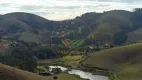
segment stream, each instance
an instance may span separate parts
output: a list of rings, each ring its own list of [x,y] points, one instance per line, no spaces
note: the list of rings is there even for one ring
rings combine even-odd
[[[81,70],[79,70],[73,69],[67,72],[70,74],[72,74],[80,76],[82,78],[92,80],[109,80],[107,76],[97,75],[93,75],[92,73],[83,71]],[[65,67],[59,66],[49,66],[50,70],[52,70],[52,68],[59,68],[63,71],[69,70]]]

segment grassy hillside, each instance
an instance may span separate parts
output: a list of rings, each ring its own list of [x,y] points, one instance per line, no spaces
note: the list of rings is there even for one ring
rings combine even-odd
[[[19,38],[20,41],[31,42],[40,43],[41,41],[39,36],[29,32],[25,32],[21,33],[21,36]]]
[[[82,79],[78,76],[71,75],[66,73],[62,73],[60,74],[54,75],[59,77],[58,80],[85,80],[87,79]],[[54,76],[48,76],[48,78],[52,77],[51,78]]]
[[[93,32],[93,36],[95,40],[100,40],[98,41],[102,43],[106,43],[113,44],[115,42],[115,38],[117,38],[116,34],[120,33],[118,34],[120,34],[127,31],[126,30],[126,29],[130,29],[132,26],[131,18],[132,14],[131,12],[120,10],[112,10],[114,11],[110,11],[102,13],[100,17],[98,18],[96,22],[97,22],[96,25],[97,23],[96,28],[91,32]],[[124,15],[126,16],[121,16]],[[123,35],[125,35],[124,33]]]
[[[131,43],[142,42],[142,28],[135,30],[127,34],[128,36],[127,41],[125,41]]]
[[[122,10],[111,10],[113,11],[104,12],[103,15],[105,16],[101,16],[101,20],[102,19],[106,17],[114,17],[119,19],[120,20],[125,21],[129,21],[132,15],[132,13],[128,11]],[[125,17],[123,16],[121,15],[125,15]]]
[[[0,80],[53,80],[51,79],[50,79],[37,75],[36,74],[25,71],[20,70],[12,67],[1,64],[0,65]]]
[[[109,70],[110,71],[116,72],[117,73],[120,80],[141,80],[142,78],[142,73],[141,75],[142,69],[141,70],[142,64],[142,43],[138,43],[140,44],[134,44],[121,47],[117,47],[115,48],[109,49],[94,53],[90,55],[83,61],[82,62],[81,64],[87,67],[95,67]]]

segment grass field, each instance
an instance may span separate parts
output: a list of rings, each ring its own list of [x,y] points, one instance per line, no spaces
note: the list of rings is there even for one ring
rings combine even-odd
[[[58,76],[58,80],[86,80],[84,79],[79,78],[79,76],[76,76],[65,73],[60,73],[62,74],[55,75],[53,76]],[[52,76],[48,76],[48,78],[52,79],[54,77]]]
[[[62,61],[61,60],[57,58],[58,59],[50,59],[38,60],[38,62],[37,62],[39,66],[49,66],[62,63]]]
[[[78,63],[82,60],[82,56],[64,56],[64,57],[57,59],[50,59],[40,60],[38,61],[39,67],[42,63],[43,66],[48,66],[56,64],[60,65],[69,66],[73,68],[75,68],[80,64]]]
[[[79,64],[80,61],[65,61],[64,64],[65,65],[69,66],[73,68],[77,68]]]
[[[61,58],[60,57],[61,61],[80,61],[82,58],[82,56],[65,56]]]
[[[142,65],[142,43],[138,43],[140,44],[134,44],[121,47],[118,47],[114,48],[101,51],[94,53],[90,55],[85,59],[83,60],[81,64],[85,66],[86,67],[90,67],[106,69],[110,71],[116,72],[118,76],[119,79],[122,80],[142,80],[142,67],[141,69]]]
[[[82,44],[83,46],[84,40],[82,39],[77,40],[73,40],[67,39],[69,40],[61,40],[63,45],[68,47],[72,49],[80,47]]]
[[[75,68],[80,64],[78,63],[82,60],[82,56],[65,56],[59,59],[62,61],[63,61],[64,65],[69,66],[73,67],[71,68]]]

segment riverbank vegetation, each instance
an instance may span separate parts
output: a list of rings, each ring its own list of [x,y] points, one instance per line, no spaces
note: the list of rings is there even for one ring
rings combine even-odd
[[[63,73],[59,74],[50,76],[46,76],[49,78],[54,78],[52,77],[57,76],[58,78],[58,80],[89,80],[87,79],[83,79],[78,76],[65,73]]]

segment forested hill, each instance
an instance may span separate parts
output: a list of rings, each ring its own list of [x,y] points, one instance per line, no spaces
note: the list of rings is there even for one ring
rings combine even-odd
[[[0,15],[0,36],[2,39],[13,40],[17,40],[26,42],[43,43],[50,43],[51,41],[51,34],[52,36],[54,45],[55,44],[60,44],[62,39],[67,40],[65,39],[72,40],[84,40],[84,42],[88,42],[93,40],[94,43],[101,44],[115,44],[134,43],[141,42],[142,36],[141,31],[142,33],[141,25],[142,27],[142,11],[141,9],[137,9],[133,12],[132,12],[121,10],[115,10],[109,11],[102,13],[97,13],[93,12],[84,14],[75,18],[75,19],[70,20],[58,21],[51,21],[36,15],[28,13],[19,12],[11,13],[3,15]],[[54,40],[60,40],[55,42],[59,42],[58,43],[54,43],[54,42]]]

